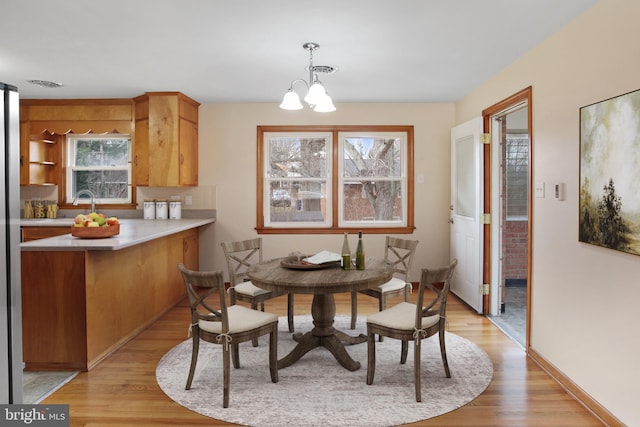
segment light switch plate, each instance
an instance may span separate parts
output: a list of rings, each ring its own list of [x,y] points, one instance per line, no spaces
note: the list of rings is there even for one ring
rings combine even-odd
[[[545,183],[541,181],[537,181],[535,185],[535,197],[538,198],[544,198],[545,196]]]

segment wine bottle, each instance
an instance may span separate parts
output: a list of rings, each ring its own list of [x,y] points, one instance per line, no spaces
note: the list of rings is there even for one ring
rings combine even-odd
[[[348,233],[344,232],[344,239],[341,254],[341,263],[342,269],[346,270],[350,270],[351,264],[351,254],[348,241]]]
[[[358,242],[356,252],[356,269],[359,270],[364,270],[365,268],[365,254],[363,244],[362,235],[362,231],[359,231]]]

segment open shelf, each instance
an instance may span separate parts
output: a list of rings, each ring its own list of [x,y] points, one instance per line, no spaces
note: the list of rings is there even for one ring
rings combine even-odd
[[[57,181],[59,150],[55,137],[47,132],[39,135],[31,135],[29,142],[29,148],[28,153],[29,159],[28,163],[29,171],[29,185],[40,185],[44,186],[51,185],[55,185]]]

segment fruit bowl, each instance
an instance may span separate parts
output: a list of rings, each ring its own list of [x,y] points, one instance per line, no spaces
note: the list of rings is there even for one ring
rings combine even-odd
[[[120,230],[120,224],[113,224],[115,225],[96,227],[79,227],[71,226],[71,235],[75,237],[82,238],[106,238],[114,236],[119,234]]]

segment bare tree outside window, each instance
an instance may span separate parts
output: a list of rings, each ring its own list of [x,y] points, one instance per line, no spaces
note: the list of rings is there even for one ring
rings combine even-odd
[[[331,232],[355,228],[380,229],[380,233],[392,228],[394,232],[412,231],[413,215],[408,206],[413,206],[413,184],[408,178],[412,172],[412,127],[400,127],[401,131],[384,132],[388,127],[379,126],[361,131],[362,127],[258,127],[258,157],[263,165],[258,177],[258,186],[261,190],[258,199],[258,231],[262,233],[285,233],[289,230],[316,232],[327,228]]]
[[[507,218],[511,220],[516,219],[526,220],[528,215],[528,196],[529,142],[528,133],[522,134],[507,134],[506,139],[504,161],[505,172],[506,210]]]
[[[293,137],[276,135],[270,136],[266,142],[269,152],[266,178],[269,185],[269,214],[267,223],[272,225],[284,223],[323,225],[328,222],[326,199],[326,191],[328,184],[328,175],[329,165],[327,155],[327,145],[331,145],[331,134],[307,136],[302,135]]]
[[[397,138],[371,137],[349,137],[344,139],[343,146],[344,159],[343,174],[343,193],[345,202],[343,212],[344,221],[395,221],[402,217],[401,191],[402,187],[402,170],[401,166],[402,154],[401,140]]]
[[[82,190],[90,190],[101,203],[129,203],[131,199],[131,165],[130,161],[131,153],[131,144],[129,135],[95,135],[91,134],[77,135],[67,135],[68,157],[69,161],[68,168],[68,202],[71,202],[77,193]]]

